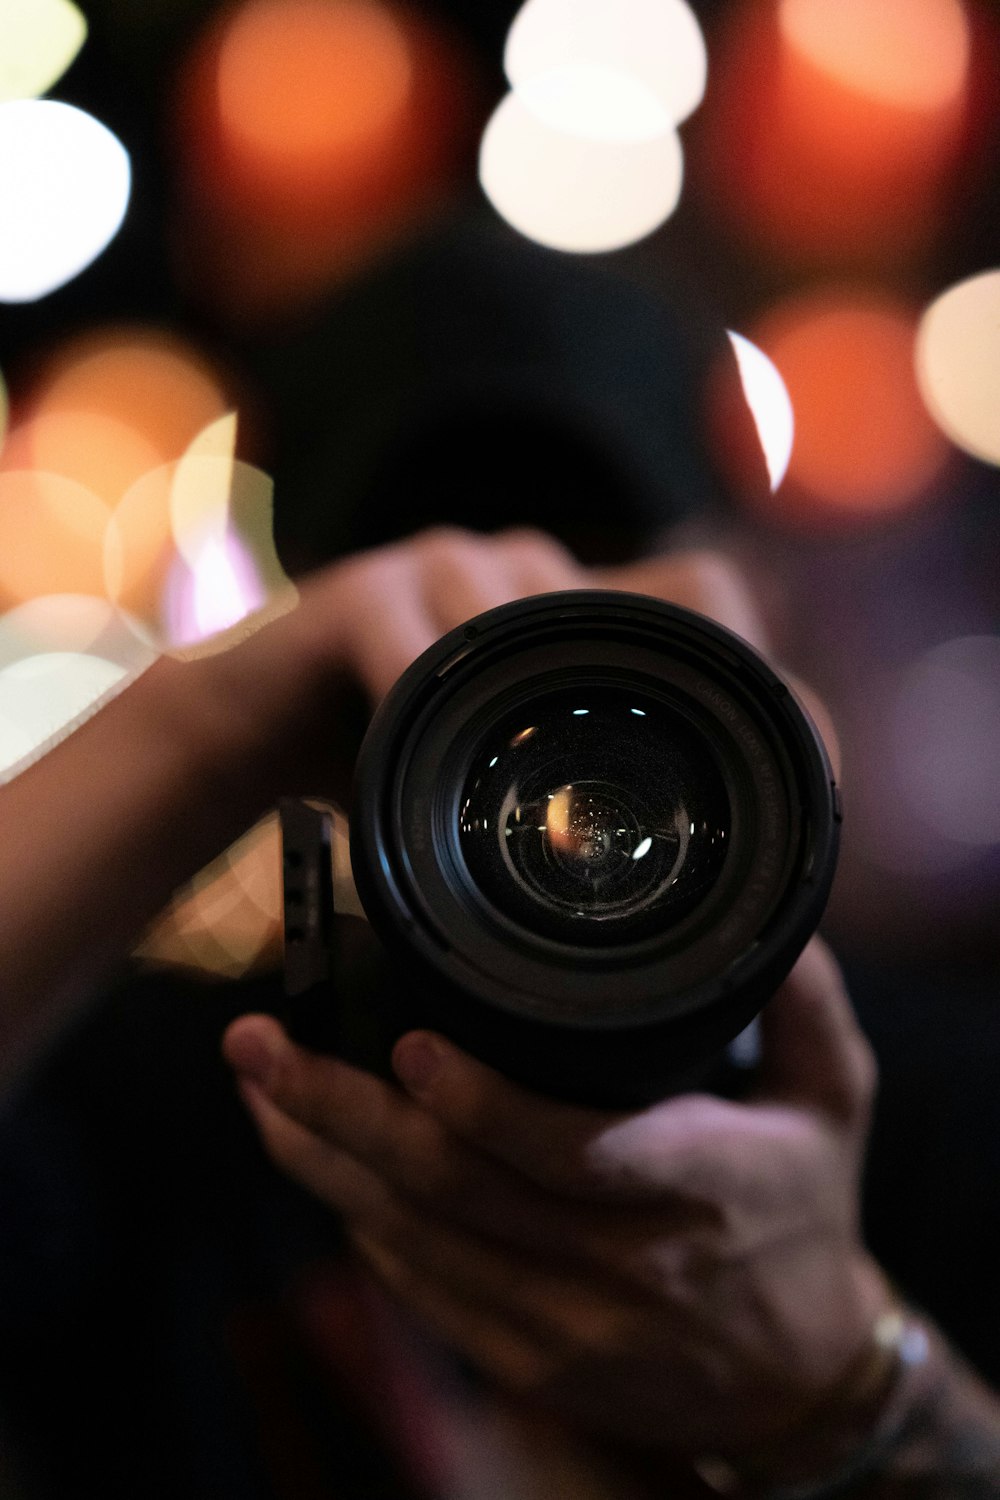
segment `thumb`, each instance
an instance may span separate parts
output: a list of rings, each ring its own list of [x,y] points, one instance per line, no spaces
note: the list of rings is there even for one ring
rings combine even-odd
[[[855,1018],[839,967],[826,946],[816,937],[809,943],[789,976],[762,1013],[762,1061],[756,1093],[761,1100],[779,1099],[818,1110],[838,1121],[863,1129],[868,1119],[876,1085],[877,1070],[874,1055]]]

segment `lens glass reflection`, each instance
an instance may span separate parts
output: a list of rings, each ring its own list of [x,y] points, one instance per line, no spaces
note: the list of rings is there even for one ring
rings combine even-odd
[[[478,748],[458,807],[459,843],[470,876],[482,894],[505,915],[541,935],[568,942],[596,946],[633,942],[673,927],[702,901],[716,882],[726,856],[731,829],[730,802],[709,743],[675,707],[638,691],[591,688],[547,694],[492,725]]]

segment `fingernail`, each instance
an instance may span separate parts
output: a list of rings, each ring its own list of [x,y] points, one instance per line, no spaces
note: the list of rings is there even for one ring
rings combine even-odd
[[[418,1095],[426,1093],[432,1086],[444,1067],[444,1054],[442,1048],[431,1038],[420,1035],[412,1035],[403,1038],[396,1048],[393,1061],[397,1075],[410,1091]]]
[[[249,1079],[266,1089],[275,1072],[279,1060],[280,1050],[278,1039],[249,1028],[238,1029],[225,1039],[225,1055],[229,1063],[242,1078]]]

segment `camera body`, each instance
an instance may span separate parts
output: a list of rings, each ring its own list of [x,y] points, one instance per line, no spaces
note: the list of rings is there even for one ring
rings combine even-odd
[[[442,638],[405,673],[376,713],[358,759],[350,819],[350,865],[367,923],[337,911],[330,876],[334,831],[316,810],[285,807],[286,969],[293,1028],[300,1039],[384,1071],[394,1039],[412,1027],[436,1029],[526,1086],[576,1102],[622,1108],[719,1080],[728,1043],[743,1032],[789,970],[820,919],[834,873],[840,801],[820,737],[786,685],[746,643],[703,617],[658,600],[600,590],[545,595],[493,610]]]

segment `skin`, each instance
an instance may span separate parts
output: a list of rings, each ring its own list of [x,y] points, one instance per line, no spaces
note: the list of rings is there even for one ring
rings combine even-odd
[[[344,1216],[361,1254],[394,1292],[495,1381],[570,1424],[584,1424],[644,1455],[722,1453],[741,1460],[766,1452],[771,1477],[792,1478],[840,1461],[878,1414],[857,1404],[849,1382],[888,1292],[858,1237],[858,1179],[875,1072],[830,956],[814,943],[766,1013],[765,1062],[756,1097],[739,1105],[693,1094],[629,1116],[578,1110],[530,1096],[431,1034],[404,1036],[394,1055],[399,1087],[295,1049],[270,1017],[244,1017],[227,1032],[224,1049],[272,1158]],[[0,792],[0,972],[4,977],[0,1048],[8,1082],[130,947],[173,892],[287,793],[341,795],[350,757],[343,743],[348,687],[358,684],[375,703],[420,650],[475,612],[527,594],[569,587],[620,587],[676,599],[763,643],[742,582],[723,559],[704,553],[674,555],[615,572],[586,572],[551,539],[525,531],[488,538],[438,531],[334,566],[305,582],[295,610],[195,661],[163,660]],[[955,1495],[962,1465],[1000,1477],[1000,1429],[994,1401],[935,1344],[941,1399],[921,1417],[922,1447],[908,1469],[929,1481],[923,1495]]]
[[[816,942],[766,1013],[764,1068],[759,1090],[743,1105],[693,1093],[629,1115],[569,1107],[529,1094],[435,1035],[413,1032],[398,1043],[393,1063],[403,1089],[293,1045],[271,1018],[244,1017],[227,1032],[225,1050],[272,1159],[346,1218],[359,1248],[388,1286],[461,1352],[502,1385],[612,1439],[687,1453],[753,1448],[791,1430],[843,1382],[887,1297],[884,1280],[861,1246],[857,1223],[858,1175],[874,1080],[874,1067],[828,953]]]

